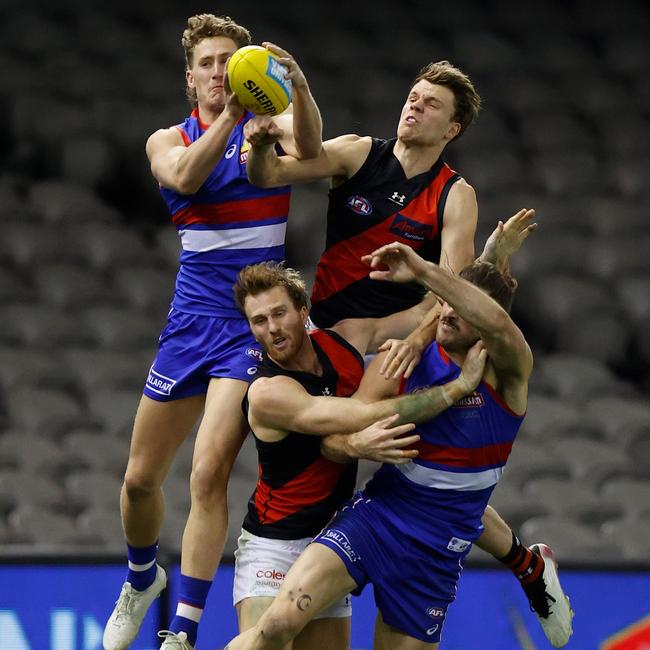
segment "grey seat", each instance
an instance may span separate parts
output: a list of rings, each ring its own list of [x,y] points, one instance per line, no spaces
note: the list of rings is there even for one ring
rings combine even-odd
[[[74,472],[65,477],[64,482],[66,499],[76,505],[81,509],[85,509],[95,506],[105,506],[113,509],[119,501],[122,481],[114,475],[97,471],[86,471],[84,472]]]
[[[6,399],[10,420],[16,428],[35,433],[56,436],[60,433],[87,423],[88,419],[79,403],[65,391],[53,389],[43,389],[23,387],[8,392]]]
[[[123,552],[125,541],[121,523],[120,514],[118,509],[108,509],[101,506],[93,506],[79,514],[76,521],[78,529],[83,533],[95,535],[99,536],[106,549],[115,552]]]
[[[576,522],[572,519],[564,517],[551,516],[547,517],[534,517],[523,523],[520,529],[520,536],[523,542],[528,545],[541,541],[551,546],[560,562],[592,562],[596,559],[607,559],[617,560],[620,556],[620,550],[617,544],[611,544],[603,545],[598,534],[590,527]]]
[[[638,517],[641,512],[649,506],[650,502],[650,480],[646,480],[630,478],[620,478],[616,477],[604,482],[600,490],[600,494],[604,503],[620,504],[631,517]]]
[[[608,543],[619,545],[622,549],[622,557],[627,560],[647,562],[650,558],[650,545],[647,543],[650,538],[650,522],[627,518],[609,520],[601,525],[600,532],[601,539]]]
[[[640,275],[650,273],[650,263],[646,252],[650,249],[650,235],[644,235],[640,232],[632,235],[614,238],[610,236],[596,239],[589,245],[585,260],[588,271],[595,277],[617,281],[623,276]]]
[[[616,283],[618,299],[632,320],[636,322],[650,318],[650,268],[642,275],[634,275],[622,278]]]
[[[71,222],[119,222],[121,217],[119,212],[102,201],[92,191],[69,182],[52,180],[35,182],[30,189],[30,206],[43,217],[45,221],[52,223]]]
[[[107,436],[97,432],[91,432],[78,430],[68,434],[62,439],[62,446],[70,455],[74,455],[87,464],[92,471],[105,472],[119,479],[123,476],[125,470],[129,452],[129,446],[126,440]]]
[[[12,503],[14,508],[22,504],[50,508],[56,508],[62,506],[65,502],[64,492],[60,485],[51,479],[44,476],[27,471],[2,471],[0,477],[0,500],[4,499],[5,503]]]
[[[557,441],[555,448],[556,453],[566,459],[571,468],[572,476],[575,480],[586,485],[596,486],[609,476],[625,471],[628,466],[628,460],[626,454],[621,448],[614,445],[611,441],[607,443],[590,440],[578,439]]]
[[[504,471],[504,479],[511,485],[520,487],[527,481],[535,477],[568,477],[570,473],[568,465],[565,461],[557,456],[546,446],[523,439],[518,439],[515,443]]]
[[[143,237],[136,231],[117,224],[101,223],[85,223],[76,228],[72,236],[74,242],[81,252],[88,266],[98,270],[117,268],[127,265],[139,264],[151,257],[150,251]]]
[[[531,393],[528,398],[527,415],[523,422],[519,436],[523,439],[534,441],[541,443],[551,438],[561,437],[564,432],[572,428],[581,426],[585,424],[585,419],[580,410],[569,401]]]
[[[60,171],[62,177],[71,182],[82,186],[97,189],[116,173],[118,162],[118,154],[108,140],[97,135],[88,134],[73,140],[67,139],[63,141],[61,150]]]
[[[30,506],[21,506],[11,513],[8,518],[10,526],[18,535],[28,537],[36,544],[45,546],[94,545],[101,541],[97,535],[90,531],[86,532],[80,531],[77,527],[74,519],[66,515],[49,510]]]
[[[490,505],[495,508],[512,529],[517,530],[520,528],[524,521],[534,517],[545,516],[551,514],[551,510],[544,504],[533,498],[523,496],[520,487],[506,479],[497,485],[490,498]]]
[[[60,387],[70,385],[70,376],[57,353],[46,354],[41,351],[15,347],[7,347],[3,345],[0,349],[0,386],[9,391],[22,386],[43,387]]]
[[[564,353],[543,356],[537,358],[535,372],[542,374],[544,386],[561,398],[580,403],[585,401],[597,394],[620,395],[629,395],[633,390],[629,384],[618,379],[604,363],[590,357]],[[592,423],[599,429],[596,421]]]
[[[72,347],[64,351],[63,355],[64,363],[74,378],[79,390],[88,395],[99,389],[114,389],[131,390],[135,393],[141,390],[151,363],[151,356],[148,352],[138,353],[134,350],[122,351],[117,349],[83,348]]]
[[[169,309],[174,287],[174,274],[168,267],[130,266],[115,270],[114,276],[114,292],[118,295],[123,297],[125,301],[133,307],[147,313],[154,315],[159,318],[163,317]]]
[[[148,348],[155,336],[156,330],[151,318],[133,309],[114,307],[90,307],[81,313],[81,322],[88,334],[94,338],[97,344],[103,348],[119,351],[140,350]]]
[[[88,397],[90,412],[102,426],[106,432],[117,435],[130,436],[136,411],[141,395],[129,390],[104,388],[98,390]]]
[[[608,439],[623,447],[629,435],[634,434],[636,426],[650,424],[650,406],[645,398],[606,396],[591,399],[586,406],[586,414],[599,422]]]
[[[35,434],[15,431],[5,433],[0,436],[0,453],[17,459],[17,468],[21,471],[26,472],[47,474],[63,458],[63,450],[50,439]]]
[[[531,478],[523,487],[522,494],[532,502],[540,504],[556,516],[562,516],[575,517],[586,511],[596,509],[599,504],[595,490],[577,480],[553,478]]]
[[[113,291],[107,279],[85,267],[67,264],[53,264],[40,266],[35,272],[34,279],[40,298],[44,303],[58,307],[68,309],[93,305],[104,305],[119,304],[119,298]]]

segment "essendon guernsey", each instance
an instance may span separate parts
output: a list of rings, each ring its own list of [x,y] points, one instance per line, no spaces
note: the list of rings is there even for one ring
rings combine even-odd
[[[440,258],[440,235],[445,204],[450,188],[461,177],[440,158],[427,172],[408,178],[393,151],[396,140],[374,139],[366,161],[355,175],[329,193],[326,248],[318,263],[312,296],[311,318],[320,327],[329,327],[341,319],[353,317],[382,317],[413,306],[421,300],[424,290],[420,285],[369,280],[369,267],[361,261],[361,256],[395,240],[408,244],[426,259],[438,263]]]
[[[259,458],[259,476],[256,488],[250,500],[243,528],[257,536],[278,539],[299,539],[315,536],[327,523],[339,506],[352,495],[355,486],[357,463],[339,464],[324,458],[320,452],[321,437],[292,432],[280,441],[267,443],[255,437]],[[314,330],[309,334],[323,370],[322,376],[305,372],[284,370],[265,356],[256,378],[280,375],[288,376],[301,384],[309,394],[348,397],[356,391],[363,374],[363,360],[356,349],[334,332],[325,330]],[[243,407],[249,407],[246,399]]]

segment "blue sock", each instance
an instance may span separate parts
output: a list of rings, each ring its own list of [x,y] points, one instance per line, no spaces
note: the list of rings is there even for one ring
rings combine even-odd
[[[181,574],[179,588],[178,602],[175,616],[170,624],[170,630],[176,633],[183,631],[187,634],[188,641],[193,646],[195,645],[198,631],[198,626],[212,582],[211,580],[204,580],[191,577]]]
[[[136,591],[144,591],[154,582],[157,570],[156,558],[158,543],[145,547],[133,547],[127,543],[127,555],[129,568],[126,579]]]

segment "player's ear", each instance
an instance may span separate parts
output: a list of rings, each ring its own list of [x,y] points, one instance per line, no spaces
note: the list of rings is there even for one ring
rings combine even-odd
[[[187,68],[186,71],[186,81],[187,85],[190,89],[194,87],[194,82],[193,75],[191,69]]]
[[[450,141],[458,135],[461,129],[461,124],[457,122],[453,122],[450,126],[450,127],[446,135],[446,139]]]

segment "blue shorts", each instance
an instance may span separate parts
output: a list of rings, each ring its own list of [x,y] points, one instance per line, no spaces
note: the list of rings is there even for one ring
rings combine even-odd
[[[439,642],[448,606],[455,598],[457,582],[462,569],[462,557],[448,558],[424,539],[413,536],[413,530],[405,528],[400,520],[380,502],[361,493],[356,494],[335,516],[331,522],[313,541],[334,550],[344,563],[348,572],[359,587],[352,593],[358,595],[369,582],[373,585],[376,604],[386,624],[412,637],[431,644]]]
[[[172,308],[169,313],[167,324],[160,336],[158,351],[148,375],[143,392],[146,396],[158,401],[168,401],[206,393],[211,377],[223,377],[237,379],[249,382],[256,373],[258,364],[262,357],[261,347],[254,338],[245,319],[212,317],[185,313]]]

